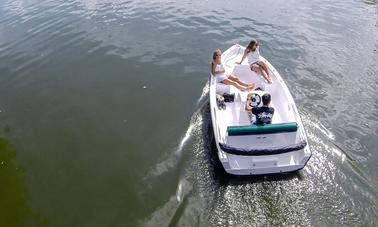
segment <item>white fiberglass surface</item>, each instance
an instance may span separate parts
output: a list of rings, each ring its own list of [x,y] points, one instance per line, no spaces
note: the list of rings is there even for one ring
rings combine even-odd
[[[215,92],[211,95],[212,107],[214,112],[215,124],[214,130],[216,130],[218,141],[234,147],[249,147],[253,144],[254,147],[270,147],[291,145],[300,140],[300,131],[292,133],[269,134],[262,140],[253,135],[249,136],[227,136],[227,126],[242,126],[251,124],[249,115],[245,108],[247,96],[249,92],[243,92],[231,86],[230,93],[235,93],[235,98],[234,102],[226,103],[226,109],[218,109],[215,100],[216,85],[220,85],[215,82],[215,78],[211,78],[211,91]],[[246,59],[241,65],[235,63],[241,60],[244,48],[239,46],[233,46],[222,54],[222,61],[227,72],[236,76],[247,83],[255,83],[256,87],[259,87],[271,94],[272,99],[271,106],[276,110],[271,123],[280,123],[295,122],[300,118],[296,116],[297,112],[293,109],[295,105],[289,92],[281,77],[275,69],[267,62],[273,80],[273,84],[269,84],[265,83],[261,76],[250,70]],[[223,84],[219,86],[225,86]]]
[[[267,84],[262,80],[261,76],[250,70],[247,64],[247,60],[244,60],[243,64],[239,65],[234,62],[240,61],[243,53],[243,48],[233,48],[232,50],[225,52],[222,56],[222,60],[224,63],[227,72],[231,73],[247,83],[255,83],[256,87],[260,87],[270,93],[272,98],[271,106],[275,109],[275,113],[273,117],[272,123],[296,122],[295,113],[292,108],[293,101],[292,98],[284,88],[284,83],[275,70],[270,72],[273,79],[273,84]],[[235,102],[227,104],[226,110],[218,110],[219,114],[218,115],[219,123],[222,123],[230,125],[244,125],[249,124],[249,120],[248,115],[245,109],[246,96],[248,95],[248,92],[241,92],[234,88],[231,88],[232,93],[235,93]]]
[[[244,156],[228,154],[228,159],[231,169],[240,169],[247,168],[252,169],[262,167],[270,167],[272,168],[281,166],[298,165],[303,164],[301,162],[304,156],[303,150],[300,150],[287,153],[279,154],[272,156]]]

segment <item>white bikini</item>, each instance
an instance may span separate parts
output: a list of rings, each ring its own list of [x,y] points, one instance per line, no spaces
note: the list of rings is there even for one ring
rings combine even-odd
[[[248,65],[250,66],[255,63],[259,63],[260,61],[260,57],[259,48],[257,47],[255,51],[250,51],[247,56],[248,58]]]
[[[228,72],[223,72],[225,73],[219,74],[214,75],[216,76],[217,82],[221,82],[229,77],[230,76],[226,73]],[[222,62],[221,64],[217,64],[216,67],[215,71],[217,72],[218,71],[223,71],[224,69]]]

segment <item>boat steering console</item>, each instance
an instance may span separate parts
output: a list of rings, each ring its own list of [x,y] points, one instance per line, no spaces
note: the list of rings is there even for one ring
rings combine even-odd
[[[253,91],[254,92],[248,94],[247,98],[249,97],[251,98],[251,102],[250,103],[251,107],[261,107],[262,105],[262,99],[261,97],[265,94],[269,92],[266,91],[257,90]]]

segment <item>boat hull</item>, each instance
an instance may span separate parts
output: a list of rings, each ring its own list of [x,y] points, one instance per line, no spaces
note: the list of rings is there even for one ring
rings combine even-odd
[[[280,121],[285,122],[290,120],[295,121],[298,125],[298,131],[295,135],[288,133],[244,136],[234,137],[228,135],[226,131],[228,126],[237,124],[242,125],[244,112],[243,107],[243,97],[246,97],[245,92],[241,92],[232,87],[228,87],[227,93],[235,93],[235,103],[242,103],[237,107],[233,106],[229,103],[228,110],[220,110],[217,105],[216,100],[216,93],[224,93],[219,91],[219,86],[224,86],[217,83],[215,77],[210,74],[210,91],[209,93],[211,113],[214,135],[219,159],[224,169],[228,174],[237,175],[254,175],[277,174],[288,173],[297,171],[305,167],[311,156],[311,152],[308,145],[303,148],[298,150],[269,155],[239,155],[228,153],[220,147],[220,143],[229,144],[235,146],[239,145],[250,148],[262,148],[264,144],[271,145],[278,145],[287,143],[291,140],[303,140],[307,145],[307,139],[303,125],[292,97],[285,83],[279,74],[271,64],[265,59],[270,71],[274,76],[273,81],[278,85],[266,85],[261,79],[256,81],[256,75],[252,81],[247,80],[253,76],[245,76],[243,70],[249,66],[237,65],[233,64],[237,58],[241,57],[244,48],[236,44],[222,54],[222,60],[226,61],[226,70],[247,82],[253,82],[258,86],[266,90],[274,93],[275,89],[281,91],[280,95],[276,94],[273,97],[285,96],[286,102],[284,106],[279,106],[282,100],[277,100],[275,105],[277,109],[281,110],[282,117],[276,115],[276,121]],[[235,114],[234,115],[230,121],[227,116]]]
[[[308,147],[301,150],[286,153],[278,155],[256,156],[251,156],[235,155],[224,152],[221,148],[217,147],[218,151],[218,157],[220,157],[220,161],[224,169],[228,174],[235,175],[256,175],[275,174],[290,173],[298,171],[304,168],[309,160],[311,156],[311,154]],[[301,155],[306,154],[308,155]]]

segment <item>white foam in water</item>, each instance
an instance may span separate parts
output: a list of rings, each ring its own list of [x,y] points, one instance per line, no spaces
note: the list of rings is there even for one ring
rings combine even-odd
[[[201,103],[206,96],[207,98],[207,96],[209,92],[209,88],[210,88],[209,86],[209,82],[207,82],[202,91],[202,93],[200,97],[197,102],[197,105]]]
[[[172,220],[178,211],[180,207],[181,206],[185,206],[185,203],[183,203],[184,198],[189,195],[193,188],[193,185],[186,178],[182,178],[179,182],[177,188],[176,194],[171,196],[167,202],[162,206],[156,209],[150,216],[147,220],[143,221],[143,225],[146,226],[169,226]]]
[[[201,115],[199,114],[199,110],[198,110],[192,115],[190,123],[186,131],[184,136],[181,140],[178,147],[177,148],[174,152],[170,154],[168,158],[156,164],[154,168],[149,172],[148,176],[157,176],[161,175],[166,172],[171,168],[172,168],[177,165],[177,163],[181,156],[184,147],[187,142],[191,137],[193,130],[201,125],[203,120]],[[201,95],[197,102],[197,105],[202,102],[203,98],[207,96],[209,89],[209,85],[207,82],[204,87]]]
[[[175,152],[175,154],[180,154],[182,151],[182,149],[184,145],[190,137],[191,134],[193,129],[194,124],[192,123],[191,123],[188,128],[185,134],[185,135],[181,141],[180,144],[178,148]]]
[[[312,122],[313,124],[316,128],[330,139],[333,140],[335,139],[335,136],[323,125],[319,122]]]

